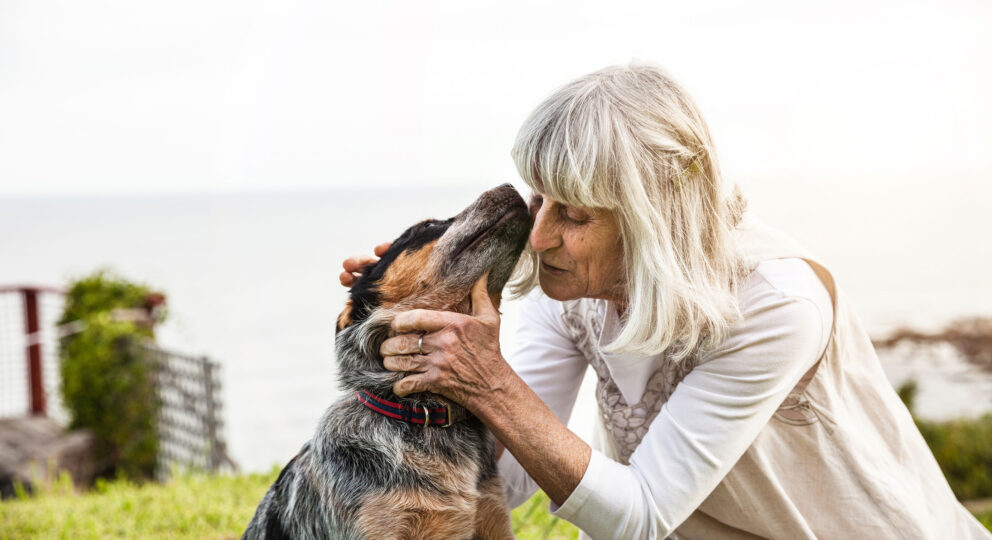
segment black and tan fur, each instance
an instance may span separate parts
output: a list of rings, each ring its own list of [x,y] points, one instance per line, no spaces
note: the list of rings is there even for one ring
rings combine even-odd
[[[398,312],[419,308],[469,312],[469,289],[484,274],[489,271],[488,292],[496,305],[524,245],[530,224],[525,203],[512,186],[504,185],[487,192],[457,216],[444,221],[426,220],[405,231],[377,263],[367,268],[351,290],[347,306],[338,319],[336,345],[339,381],[345,395],[326,411],[312,440],[289,462],[261,502],[243,537],[247,539],[390,539],[399,538],[448,539],[512,539],[509,514],[495,465],[493,437],[474,416],[445,428],[412,424],[383,416],[359,404],[352,392],[360,388],[391,400],[413,403],[418,407],[457,406],[434,394],[419,394],[401,398],[392,393],[392,385],[404,375],[384,370],[379,346],[390,334],[389,322]]]

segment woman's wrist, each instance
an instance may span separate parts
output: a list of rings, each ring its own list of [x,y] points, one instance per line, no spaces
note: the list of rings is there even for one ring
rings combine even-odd
[[[556,504],[560,505],[565,501],[582,479],[591,456],[591,448],[580,438],[569,430],[523,380],[507,366],[510,372],[504,384],[469,408],[490,430]]]
[[[499,375],[495,375],[486,389],[473,394],[469,403],[464,404],[472,413],[486,424],[490,429],[511,430],[514,416],[517,412],[517,406],[526,400],[532,392],[526,384],[506,362]]]

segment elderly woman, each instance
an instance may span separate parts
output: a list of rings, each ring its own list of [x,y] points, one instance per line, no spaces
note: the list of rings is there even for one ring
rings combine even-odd
[[[519,287],[541,286],[522,301],[516,351],[508,362],[499,352],[499,315],[478,283],[473,292],[474,314],[413,311],[397,315],[392,327],[400,334],[381,345],[386,368],[413,373],[396,384],[396,394],[431,391],[463,404],[487,425],[506,449],[499,461],[510,505],[518,505],[541,487],[553,501],[552,511],[594,538],[845,538],[992,538],[957,501],[907,411],[887,381],[863,327],[826,268],[794,241],[748,214],[739,191],[722,179],[708,129],[697,107],[684,91],[657,67],[635,66],[603,69],[568,84],[539,105],[521,129],[512,152],[520,174],[534,192],[531,207],[534,221]],[[565,427],[588,365],[597,372],[598,430],[592,447]],[[341,282],[347,284],[364,260],[347,260]],[[425,333],[418,355],[418,333]]]

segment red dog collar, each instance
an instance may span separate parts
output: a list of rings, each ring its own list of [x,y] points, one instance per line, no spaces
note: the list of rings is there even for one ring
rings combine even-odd
[[[389,401],[359,389],[355,395],[362,404],[376,412],[389,417],[410,423],[430,426],[449,427],[453,422],[451,411],[448,407],[433,408],[419,407],[406,403],[398,403]]]

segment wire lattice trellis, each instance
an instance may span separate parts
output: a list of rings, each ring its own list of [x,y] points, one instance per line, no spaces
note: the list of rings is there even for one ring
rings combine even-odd
[[[157,420],[159,446],[157,475],[164,480],[174,468],[217,471],[223,468],[237,469],[236,464],[229,458],[222,434],[223,422],[221,418],[222,404],[220,397],[221,384],[219,374],[219,365],[205,357],[190,356],[165,350],[150,342],[134,343],[146,360],[154,363],[157,390],[161,405]]]

